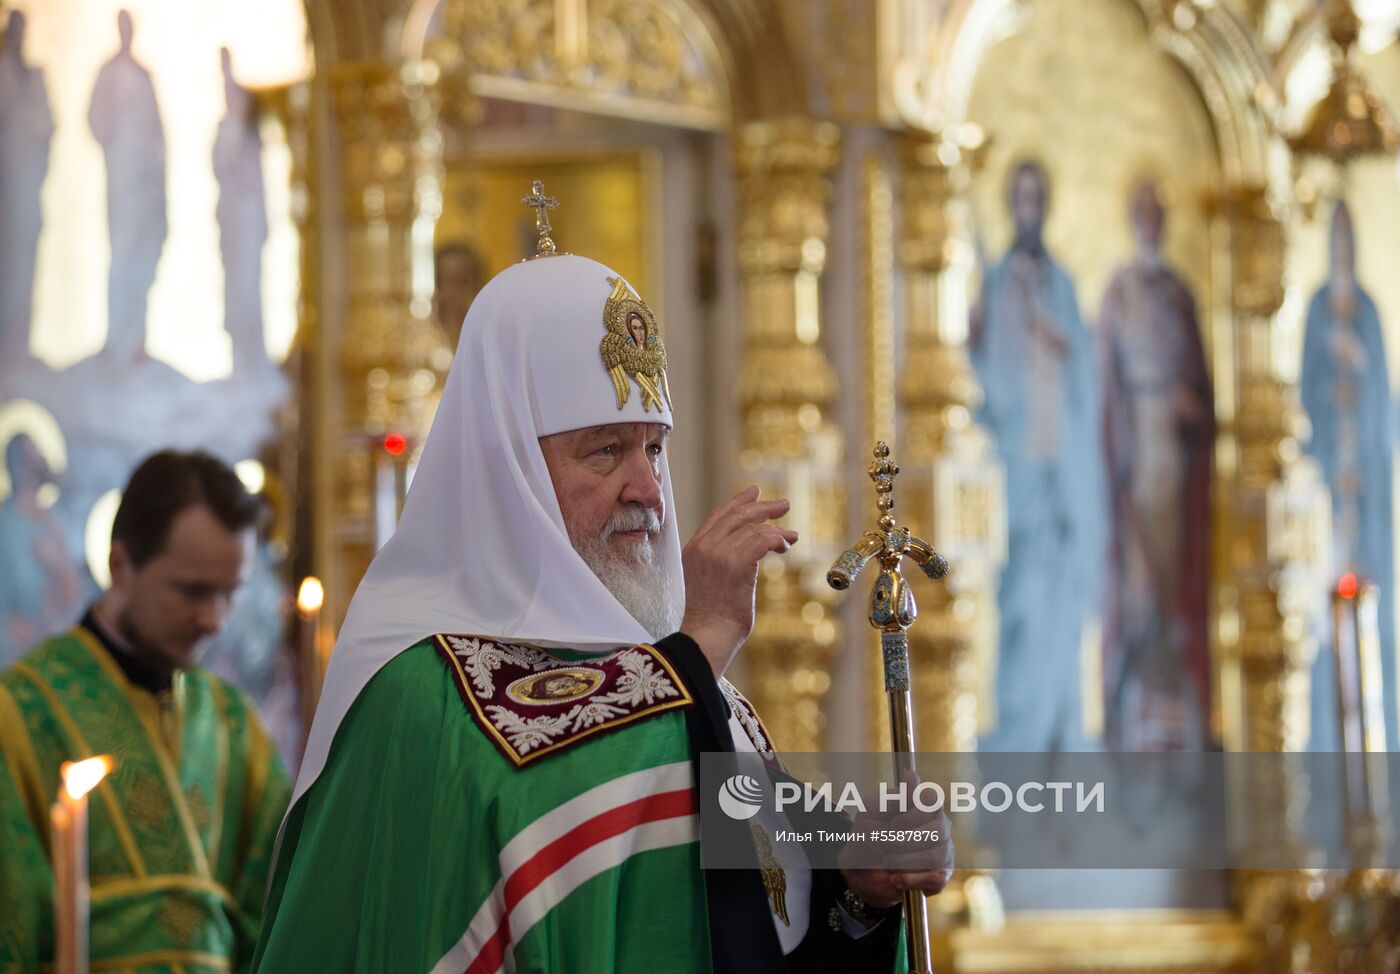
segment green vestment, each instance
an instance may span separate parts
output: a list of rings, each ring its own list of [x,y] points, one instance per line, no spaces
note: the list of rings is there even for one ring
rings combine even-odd
[[[317,971],[372,974],[701,974],[738,967],[714,959],[713,924],[725,949],[769,958],[742,970],[874,972],[905,969],[893,959],[897,923],[863,946],[826,928],[826,900],[814,914],[807,940],[829,963],[789,967],[781,955],[757,872],[743,886],[741,871],[704,872],[701,866],[693,757],[700,682],[683,674],[659,648],[640,646],[601,656],[496,643],[479,637],[437,636],[398,654],[367,682],[338,727],[323,770],[287,816],[254,965],[259,974]],[[714,709],[722,706],[712,674],[696,647],[689,669],[703,673]],[[730,733],[722,721],[704,726]]]
[[[418,644],[386,664],[360,694],[338,730],[324,771],[291,811],[277,860],[255,967],[259,972],[493,972],[503,968],[523,974],[699,974],[710,970],[705,891],[700,868],[692,770],[683,710],[660,708],[685,694],[662,695],[653,711],[604,733],[585,734],[538,760],[516,765],[478,724],[454,681],[452,666],[430,641]],[[521,744],[530,732],[503,720],[507,738]],[[670,682],[657,660],[642,660],[655,678]],[[550,748],[547,730],[526,755]]]
[[[89,850],[91,886],[90,969],[94,972],[198,972],[246,970],[257,937],[267,873],[276,831],[289,797],[289,784],[275,749],[242,693],[199,668],[178,673],[170,690],[158,696],[132,685],[93,634],[81,628],[47,641],[0,676],[0,974],[50,971],[54,948],[50,808],[58,791],[60,763],[106,753],[116,757],[116,769],[89,797]]]

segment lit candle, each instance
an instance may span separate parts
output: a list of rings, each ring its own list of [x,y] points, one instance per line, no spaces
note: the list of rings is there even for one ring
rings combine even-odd
[[[1333,646],[1337,685],[1342,750],[1354,752],[1384,752],[1385,721],[1380,664],[1381,653],[1377,612],[1378,591],[1374,584],[1350,572],[1340,578],[1333,594]]]
[[[58,799],[51,809],[54,843],[56,974],[86,974],[88,967],[89,891],[88,870],[88,825],[87,794],[113,769],[113,759],[106,755],[75,762],[64,762],[60,769],[63,783],[59,790]]]
[[[302,694],[303,721],[308,730],[318,695],[323,671],[321,626],[320,617],[324,602],[324,588],[319,579],[309,575],[300,584],[297,597],[297,625],[296,646]]]
[[[1332,596],[1333,618],[1333,651],[1341,751],[1346,753],[1343,763],[1344,778],[1342,791],[1348,820],[1385,819],[1388,796],[1384,762],[1386,719],[1383,702],[1380,637],[1378,619],[1378,590],[1374,583],[1349,572],[1340,578]]]

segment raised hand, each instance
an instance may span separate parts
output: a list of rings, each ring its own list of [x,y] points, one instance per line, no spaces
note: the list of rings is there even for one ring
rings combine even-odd
[[[695,640],[719,677],[753,629],[759,561],[770,552],[785,553],[798,539],[797,532],[767,523],[786,514],[791,506],[786,499],[760,500],[758,486],[749,486],[709,514],[682,551],[686,594],[686,604],[681,630]]]

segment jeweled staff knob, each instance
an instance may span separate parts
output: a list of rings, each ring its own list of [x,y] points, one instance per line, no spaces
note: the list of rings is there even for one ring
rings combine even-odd
[[[889,446],[883,441],[878,441],[873,451],[873,461],[868,472],[877,493],[877,507],[880,513],[876,531],[870,531],[837,558],[827,576],[827,582],[834,590],[846,590],[860,574],[871,559],[878,557],[884,574],[892,573],[897,580],[902,559],[906,556],[911,557],[926,576],[936,580],[944,577],[949,569],[947,561],[925,541],[910,534],[907,529],[899,528],[892,512],[894,507],[893,487],[900,468],[891,460]],[[877,623],[872,610],[871,624],[883,629],[904,613],[879,613],[881,621]]]

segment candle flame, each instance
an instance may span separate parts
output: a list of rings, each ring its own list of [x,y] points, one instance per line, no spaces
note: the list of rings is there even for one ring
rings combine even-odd
[[[320,580],[314,576],[308,576],[302,581],[298,591],[297,602],[298,611],[303,617],[310,618],[320,612],[324,602],[324,589]]]
[[[60,768],[63,781],[63,788],[73,800],[80,799],[90,792],[114,768],[114,761],[111,756],[103,755],[75,762],[64,762]]]

